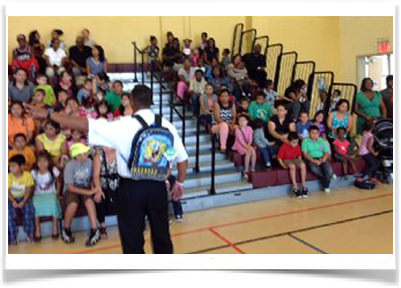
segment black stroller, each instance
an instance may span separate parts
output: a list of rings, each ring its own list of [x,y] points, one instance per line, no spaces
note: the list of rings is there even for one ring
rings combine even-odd
[[[393,123],[391,119],[382,118],[375,121],[375,124],[373,132],[374,138],[375,138],[373,146],[374,149],[379,152],[378,158],[381,164],[381,168],[378,172],[381,181],[385,183],[391,183],[393,179]]]

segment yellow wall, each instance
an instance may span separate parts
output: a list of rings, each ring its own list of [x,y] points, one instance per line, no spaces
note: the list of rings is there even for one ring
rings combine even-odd
[[[258,17],[252,17],[253,27],[257,29],[259,35],[269,35],[269,44],[282,43],[284,47],[284,52],[295,51],[298,53],[298,61],[308,60],[312,60],[316,62],[316,69],[320,71],[329,70],[335,72],[336,75],[339,70],[338,60],[339,58],[339,33],[338,29],[339,17],[268,17],[256,16]]]
[[[375,38],[388,37],[392,40],[392,17],[309,17],[257,16],[180,16],[80,17],[9,17],[8,46],[9,58],[12,50],[16,45],[16,34],[21,33],[27,34],[32,30],[37,29],[40,33],[44,43],[49,39],[51,30],[58,27],[64,31],[63,39],[68,46],[73,45],[77,34],[84,28],[88,28],[97,42],[104,47],[109,62],[116,63],[129,63],[133,61],[133,53],[131,41],[136,40],[139,47],[146,47],[150,35],[155,35],[159,40],[159,46],[163,47],[166,40],[166,32],[171,31],[181,39],[188,37],[192,39],[196,46],[200,41],[200,33],[206,31],[214,38],[219,49],[227,48],[231,49],[234,25],[241,22],[245,24],[245,29],[256,28],[259,35],[268,35],[271,43],[282,43],[285,51],[295,50],[298,54],[298,60],[312,60],[316,62],[318,71],[329,70],[335,72],[337,82],[356,82],[356,57],[360,55],[376,53]]]
[[[339,61],[340,65],[340,69],[341,81],[355,83],[358,87],[360,83],[356,83],[357,79],[357,57],[360,56],[372,54],[378,54],[376,42],[377,38],[388,38],[392,44],[393,38],[393,17],[340,17],[339,29],[340,33],[340,41],[339,45],[340,49],[340,57]]]

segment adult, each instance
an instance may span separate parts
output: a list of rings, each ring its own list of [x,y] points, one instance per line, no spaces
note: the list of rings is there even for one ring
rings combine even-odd
[[[234,95],[237,100],[242,96],[240,95],[244,96],[249,95],[250,90],[249,89],[249,84],[251,84],[248,78],[248,73],[246,68],[243,62],[242,61],[241,55],[238,54],[233,57],[233,63],[229,64],[227,67],[227,74],[229,78],[233,81],[234,85]]]
[[[131,153],[133,137],[143,128],[136,117],[123,117],[115,121],[108,122],[104,119],[90,119],[83,117],[77,117],[67,116],[30,105],[26,105],[30,112],[35,118],[44,118],[48,117],[64,126],[84,132],[89,134],[89,144],[109,147],[117,150],[117,160],[118,172],[121,177],[117,200],[118,224],[124,253],[143,253],[145,220],[145,215],[148,216],[151,227],[151,237],[155,253],[173,253],[173,248],[169,232],[168,211],[168,204],[166,186],[164,181],[145,180],[139,181],[132,180],[132,175],[127,163]],[[174,201],[178,201],[184,192],[183,184],[186,174],[188,156],[175,127],[168,120],[162,119],[162,126],[168,129],[174,136],[174,146],[178,171],[177,180],[171,190]],[[152,91],[146,86],[137,84],[131,93],[131,103],[136,111],[134,116],[139,116],[149,125],[155,122],[155,115],[150,108],[152,104]]]
[[[23,68],[29,73],[29,77],[33,80],[39,68],[39,65],[32,52],[31,48],[27,43],[25,35],[19,34],[17,37],[18,47],[14,49],[12,58],[11,67],[14,72],[19,68]]]
[[[59,91],[63,90],[67,91],[69,97],[76,97],[78,90],[76,86],[73,78],[68,71],[64,70],[65,71],[61,72],[59,82],[55,85],[55,89],[54,90],[57,95],[59,92]]]
[[[69,59],[71,63],[72,67],[72,73],[76,76],[85,75],[86,73],[86,60],[92,55],[92,51],[91,47],[85,45],[84,42],[84,38],[81,36],[77,36],[76,41],[76,45],[69,48]]]
[[[85,46],[87,46],[91,48],[95,46],[96,45],[96,41],[91,37],[90,32],[87,28],[84,28],[81,33],[84,43]]]
[[[103,147],[97,150],[93,160],[93,179],[95,187],[99,189],[102,192],[94,196],[94,200],[95,202],[98,222],[100,223],[100,238],[106,238],[107,236],[105,217],[108,215],[114,215],[116,212],[115,201],[116,203],[116,195],[119,184],[119,179],[117,167],[116,151],[107,147]]]
[[[184,62],[184,66],[178,70],[178,75],[179,81],[177,85],[177,90],[176,92],[178,100],[183,101],[185,100],[189,87],[191,79],[191,61],[187,58]]]
[[[253,80],[257,83],[260,88],[262,88],[266,86],[266,80],[267,74],[265,70],[264,70],[266,66],[266,56],[262,54],[261,53],[262,47],[260,44],[256,44],[252,53],[248,53],[243,56],[243,60],[245,64],[246,68],[248,72],[249,78]]]
[[[357,93],[355,102],[354,111],[357,116],[357,134],[362,134],[365,121],[371,121],[377,118],[383,117],[386,118],[387,116],[387,110],[381,94],[377,91],[373,91],[373,83],[372,79],[368,78],[364,78],[361,85],[360,92]]]
[[[222,85],[224,85],[228,87],[228,89],[231,93],[233,92],[231,82],[230,84],[226,77],[224,77],[223,71],[221,67],[217,66],[215,67],[213,67],[211,75],[208,79],[208,81],[213,87],[215,93],[217,93]]]
[[[290,105],[291,114],[291,118],[293,121],[297,121],[300,111],[306,111],[309,115],[310,107],[310,102],[307,95],[307,87],[305,81],[301,79],[297,79],[292,85],[293,89],[294,94],[295,92],[295,98],[294,96],[293,101]]]
[[[40,42],[40,35],[37,30],[36,30],[29,32],[28,43],[31,48],[32,53],[33,51],[33,56],[37,61],[39,66],[38,73],[41,74],[45,74],[46,66],[46,61],[44,55],[45,48],[44,44]]]
[[[337,102],[336,109],[330,113],[329,114],[327,121],[327,126],[329,131],[328,135],[330,139],[336,139],[337,137],[337,133],[336,135],[337,128],[342,127],[346,129],[346,135],[350,135],[351,132],[352,134],[354,120],[353,122],[353,116],[349,111],[349,102],[345,99],[341,99]]]
[[[209,38],[207,47],[204,48],[204,54],[203,52],[205,63],[211,66],[212,64],[212,59],[215,58],[216,58],[218,63],[219,59],[219,49],[216,45],[214,38]]]
[[[208,33],[206,32],[202,32],[201,35],[201,43],[197,46],[198,50],[199,56],[202,56],[206,47],[208,46]]]
[[[65,51],[60,47],[60,39],[56,38],[52,40],[52,47],[46,49],[45,53],[46,59],[47,68],[46,69],[46,75],[50,78],[54,77],[56,73],[59,75],[65,70],[64,66],[66,57],[67,56]]]
[[[86,73],[89,75],[95,76],[101,72],[103,72],[107,73],[107,61],[105,57],[104,51],[102,47],[98,45],[95,45],[92,49],[92,56],[88,57],[86,61]]]
[[[26,103],[26,102],[30,102],[32,97],[33,97],[34,91],[34,86],[31,82],[27,80],[27,73],[25,69],[21,68],[17,68],[13,76],[13,80],[9,83],[8,88],[8,97],[13,101],[18,101]]]
[[[284,103],[282,102],[277,102],[276,106],[276,110],[277,114],[270,118],[268,125],[268,133],[267,137],[270,142],[274,142],[273,149],[275,155],[282,143],[289,143],[287,138],[289,132],[296,132],[296,126],[292,119],[287,115],[288,111]]]
[[[167,34],[167,42],[164,48],[163,47],[162,56],[163,64],[166,70],[173,69],[174,64],[178,57],[180,57],[181,53],[180,52],[173,43],[174,37],[173,33],[169,32]]]
[[[222,89],[219,93],[218,101],[214,103],[213,110],[213,114],[211,132],[214,134],[219,134],[220,138],[220,151],[225,153],[227,148],[227,142],[229,133],[233,134],[235,130],[236,118],[236,108],[233,102],[230,101],[230,95],[228,89]]]
[[[60,48],[66,52],[67,51],[67,47],[65,43],[60,37],[64,34],[62,30],[58,29],[53,29],[51,32],[51,37],[49,41],[47,43],[47,48],[49,48],[53,47],[53,40],[56,39],[60,40],[60,45],[59,43]]]
[[[119,80],[117,80],[113,82],[113,91],[107,93],[105,97],[105,100],[110,106],[113,114],[121,105],[122,103],[123,87],[123,83]]]
[[[383,101],[385,104],[387,111],[387,117],[393,119],[393,75],[388,75],[386,78],[386,89],[385,89],[380,92],[382,96]]]

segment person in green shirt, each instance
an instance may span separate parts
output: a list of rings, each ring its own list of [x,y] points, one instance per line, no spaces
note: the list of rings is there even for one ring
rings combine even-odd
[[[113,82],[113,91],[107,93],[105,98],[106,102],[110,105],[111,108],[113,113],[121,106],[121,100],[123,92],[123,85],[121,81],[117,80]]]
[[[328,142],[319,136],[319,128],[313,124],[309,129],[309,137],[302,141],[302,151],[308,167],[311,172],[321,179],[324,192],[329,193],[330,191],[330,180],[335,177],[329,160],[330,158],[330,148]]]
[[[361,85],[360,92],[357,93],[355,103],[354,112],[358,115],[357,120],[357,134],[361,135],[363,131],[363,127],[366,120],[371,121],[377,118],[383,117],[386,118],[387,116],[387,110],[381,94],[377,91],[373,91],[373,83],[372,79],[368,78],[364,78]]]
[[[261,92],[257,94],[255,101],[252,101],[248,108],[248,113],[251,120],[255,120],[256,118],[261,119],[265,122],[268,122],[271,117],[273,116],[271,108],[267,102],[266,99],[266,95],[262,92]]]
[[[45,91],[45,96],[42,102],[48,106],[52,107],[55,105],[56,101],[56,99],[54,91],[52,87],[53,86],[48,85],[48,80],[46,75],[42,74],[38,74],[36,78],[36,80],[38,84],[35,88],[34,90],[35,92],[39,89],[41,89]]]

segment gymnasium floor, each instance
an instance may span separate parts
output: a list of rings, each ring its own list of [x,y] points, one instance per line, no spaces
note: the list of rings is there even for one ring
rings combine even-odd
[[[241,253],[272,254],[314,254],[318,253],[351,254],[393,254],[393,187],[389,185],[382,185],[373,191],[350,188],[332,190],[331,194],[315,193],[307,199],[283,198],[268,199],[268,200],[189,213],[185,214],[183,223],[174,223],[170,226],[175,253],[187,253],[232,254]],[[110,227],[108,231],[109,237],[91,248],[85,247],[87,232],[74,233],[76,240],[74,244],[66,245],[60,240],[44,239],[39,243],[29,244],[22,242],[17,246],[9,247],[9,253],[54,253],[58,254],[69,253],[121,253],[120,244],[116,227]],[[150,236],[148,230],[145,235],[146,243],[145,247],[146,253],[151,253]]]

